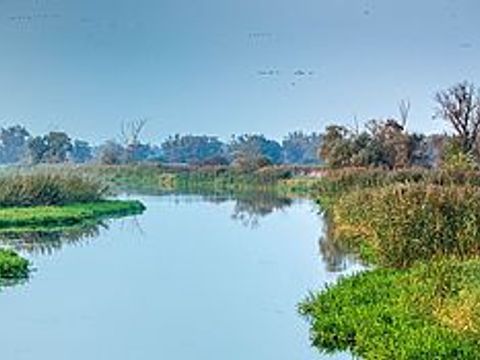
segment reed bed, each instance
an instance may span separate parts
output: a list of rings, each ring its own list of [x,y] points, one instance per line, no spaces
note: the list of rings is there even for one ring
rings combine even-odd
[[[6,172],[0,176],[0,207],[22,207],[60,205],[94,202],[102,200],[106,194],[108,189],[101,181],[76,171],[66,169],[62,170],[58,169],[43,169],[39,171],[26,171]]]
[[[480,188],[471,185],[459,186],[447,186],[416,184],[405,185],[401,184],[376,189],[355,191],[340,196],[330,208],[331,231],[333,238],[354,245],[366,259],[385,266],[407,267],[418,261],[423,261],[446,256],[453,256],[463,259],[480,255]]]
[[[331,197],[348,192],[364,189],[379,188],[396,184],[431,184],[443,186],[446,185],[465,185],[480,186],[480,172],[475,171],[430,170],[422,168],[414,168],[393,170],[353,168],[338,170],[331,170],[326,172],[324,176],[313,186],[314,195],[318,197],[327,196]]]

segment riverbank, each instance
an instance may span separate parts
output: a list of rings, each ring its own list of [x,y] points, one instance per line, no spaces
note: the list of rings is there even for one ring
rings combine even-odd
[[[41,230],[47,228],[59,228],[101,221],[102,219],[137,214],[142,212],[146,209],[141,202],[137,201],[109,200],[96,201],[98,202],[73,204],[58,206],[13,207],[0,209],[0,233],[4,232]]]
[[[84,226],[96,224],[108,218],[137,214],[146,210],[143,204],[137,201],[107,200],[107,188],[101,180],[87,176],[83,173],[72,171],[68,168],[56,169],[6,169],[0,175],[0,235],[4,234],[9,236],[41,231],[45,232],[58,231],[74,226]],[[18,266],[29,262],[10,250],[0,250],[0,276],[0,280],[11,279],[17,276],[24,278],[28,270],[28,266]]]
[[[133,191],[160,193],[178,192],[195,193],[247,193],[260,190],[284,195],[308,197],[314,199],[325,214],[328,225],[329,241],[364,262],[371,270],[347,278],[319,293],[311,296],[300,304],[300,312],[311,321],[313,343],[323,351],[333,352],[347,350],[365,359],[448,359],[452,358],[473,359],[479,358],[480,332],[480,281],[475,280],[480,267],[480,174],[472,172],[433,171],[416,169],[398,171],[366,170],[359,169],[322,172],[321,176],[307,176],[297,169],[285,167],[270,167],[242,173],[238,169],[219,167],[191,168],[170,168],[143,165],[139,166],[81,167],[72,170],[106,183],[116,192]],[[27,222],[36,220],[39,213],[48,226],[58,226],[111,215],[110,210],[131,206],[141,212],[142,204],[104,202],[63,205],[44,208],[0,209],[0,227],[17,226],[19,220],[26,228],[38,226]],[[9,216],[1,211],[12,211],[12,224],[8,223]]]
[[[480,247],[480,200],[479,174],[462,172],[437,172],[421,170],[389,171],[350,170],[335,172],[316,184],[315,197],[325,212],[329,223],[328,234],[333,242],[355,254],[373,270],[344,279],[301,303],[299,311],[311,321],[313,343],[322,350],[329,352],[347,350],[366,359],[453,359],[478,359],[480,355],[480,283],[478,279]]]

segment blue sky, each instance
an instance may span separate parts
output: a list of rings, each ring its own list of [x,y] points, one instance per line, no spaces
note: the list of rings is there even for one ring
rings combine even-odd
[[[211,0],[207,1],[165,0],[0,0],[0,121],[4,124],[23,122],[34,132],[65,130],[74,135],[96,142],[117,136],[122,121],[139,118],[149,118],[145,136],[151,141],[159,141],[169,134],[179,132],[215,134],[227,139],[232,133],[261,132],[278,139],[290,130],[320,131],[331,122],[352,123],[355,116],[359,121],[397,115],[397,101],[408,97],[413,105],[409,128],[416,131],[433,132],[445,129],[441,120],[432,120],[434,91],[465,79],[480,83],[480,28],[478,24],[479,0],[235,0]]]

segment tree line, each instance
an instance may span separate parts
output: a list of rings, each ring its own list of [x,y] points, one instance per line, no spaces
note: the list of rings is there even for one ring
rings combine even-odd
[[[465,170],[476,170],[480,162],[480,90],[472,83],[464,81],[436,93],[434,98],[436,106],[433,119],[445,122],[453,131],[450,133],[427,135],[409,132],[407,128],[410,105],[409,101],[401,101],[399,105],[399,113],[396,118],[392,118],[368,121],[362,129],[333,124],[326,128],[320,152],[320,156],[330,168],[357,167],[380,167],[390,169],[417,166],[430,168],[439,166]]]
[[[389,169],[416,166],[426,167],[449,166],[462,167],[468,169],[476,168],[480,161],[480,91],[473,83],[461,82],[437,93],[434,98],[436,105],[434,117],[444,120],[453,129],[452,133],[428,135],[409,132],[407,127],[410,111],[410,103],[404,100],[399,103],[397,117],[369,120],[361,128],[357,125],[349,126],[334,124],[327,126],[322,133],[296,131],[288,134],[280,141],[270,139],[261,134],[234,135],[227,143],[214,136],[202,135],[172,135],[159,144],[152,144],[142,141],[142,133],[146,124],[146,120],[137,120],[123,123],[116,140],[110,140],[96,146],[82,139],[73,139],[63,131],[52,131],[42,135],[32,135],[22,124],[0,128],[0,164],[26,163],[30,164],[49,163],[86,163],[93,162],[112,165],[145,162],[194,165],[236,165],[248,170],[268,165],[289,164],[314,165],[324,164],[332,168],[353,167],[380,167]]]
[[[323,137],[315,133],[293,132],[289,134],[279,143],[260,134],[246,134],[232,137],[228,142],[221,141],[218,137],[203,135],[177,135],[170,136],[158,145],[141,141],[141,131],[144,126],[144,121],[136,121],[123,124],[119,140],[109,140],[99,145],[93,145],[83,139],[74,139],[64,131],[51,131],[46,134],[33,136],[27,128],[21,125],[6,126],[0,129],[0,164],[20,164],[97,163],[115,165],[144,162],[157,162],[175,164],[200,165],[225,165],[236,164],[246,167],[256,167],[274,164],[319,164],[320,160],[317,156]]]

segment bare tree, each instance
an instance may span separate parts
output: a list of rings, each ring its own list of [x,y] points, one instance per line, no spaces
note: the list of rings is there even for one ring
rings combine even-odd
[[[438,92],[435,97],[437,104],[437,111],[436,116],[441,118],[448,122],[453,127],[460,142],[462,150],[466,153],[473,152],[480,130],[480,96],[474,84],[466,81],[457,84],[445,90]]]
[[[121,127],[121,132],[120,134],[122,142],[125,146],[138,145],[140,142],[140,135],[147,123],[147,119],[143,118],[135,120],[122,122]]]

